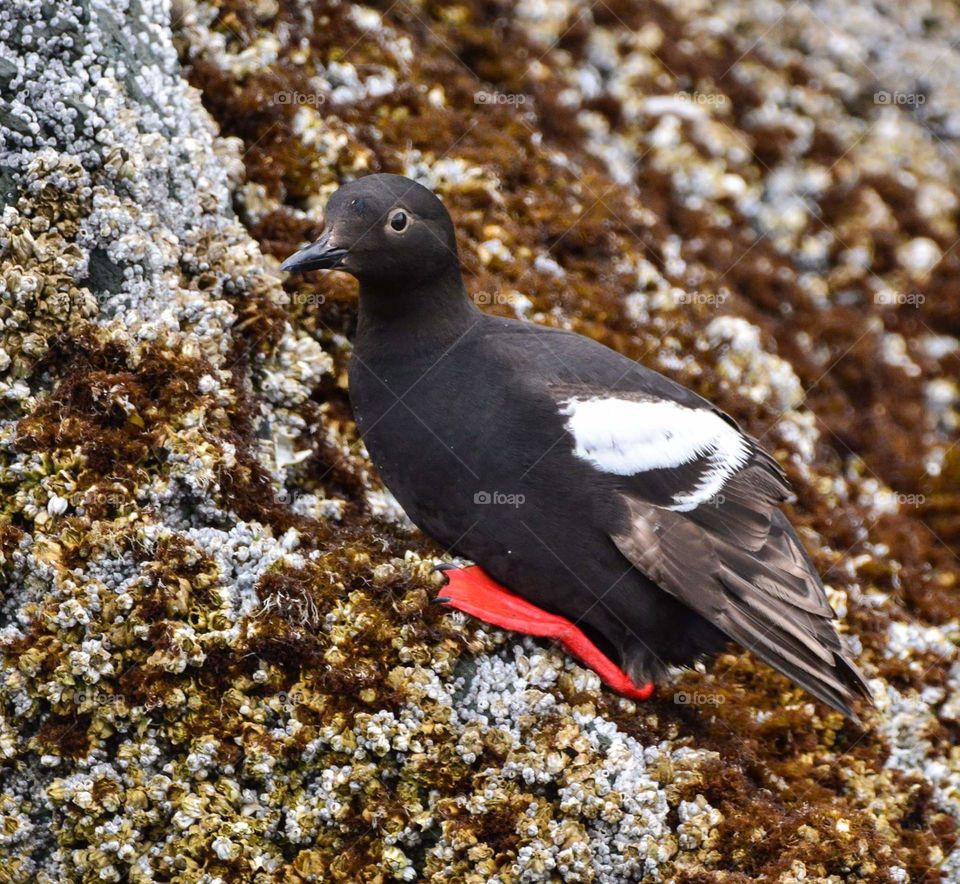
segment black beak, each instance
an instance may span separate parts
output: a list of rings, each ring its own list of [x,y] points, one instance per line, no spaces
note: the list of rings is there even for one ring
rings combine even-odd
[[[347,249],[336,247],[330,241],[330,230],[324,232],[318,240],[295,253],[286,259],[281,265],[280,269],[286,271],[301,272],[322,269],[333,269],[339,266],[343,259],[348,253]]]

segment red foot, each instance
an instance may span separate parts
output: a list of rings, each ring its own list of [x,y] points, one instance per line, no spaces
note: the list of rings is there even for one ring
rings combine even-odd
[[[443,570],[449,582],[437,601],[499,627],[529,635],[554,639],[561,643],[567,651],[594,671],[608,686],[621,695],[638,700],[646,700],[653,694],[654,684],[649,682],[638,686],[592,642],[575,624],[563,617],[544,611],[498,584],[477,565],[461,569],[453,568]]]

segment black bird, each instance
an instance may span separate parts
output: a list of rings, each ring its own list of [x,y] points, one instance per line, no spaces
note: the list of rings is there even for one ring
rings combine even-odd
[[[330,197],[323,236],[282,263],[283,270],[338,269],[354,275],[360,282],[359,321],[349,372],[349,391],[359,431],[384,482],[417,526],[451,551],[483,566],[460,572],[445,600],[486,620],[535,634],[559,636],[618,690],[645,698],[653,687],[645,684],[671,665],[687,665],[735,640],[835,709],[855,719],[852,701],[870,690],[842,645],[821,581],[779,505],[791,495],[779,464],[723,412],[679,384],[575,333],[484,314],[469,298],[462,279],[453,224],[440,199],[421,185],[399,175],[375,174],[346,184]]]

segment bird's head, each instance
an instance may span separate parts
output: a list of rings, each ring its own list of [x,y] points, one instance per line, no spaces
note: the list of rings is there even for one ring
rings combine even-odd
[[[325,209],[325,229],[319,239],[287,258],[281,266],[282,270],[301,272],[320,269],[342,270],[359,279],[362,285],[381,287],[395,283],[409,284],[436,278],[459,268],[454,228],[449,215],[440,200],[427,188],[405,177],[391,174],[373,174],[343,185],[330,198]]]

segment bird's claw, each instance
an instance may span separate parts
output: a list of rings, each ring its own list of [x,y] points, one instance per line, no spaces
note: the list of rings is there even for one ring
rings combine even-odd
[[[441,569],[448,573],[445,591],[450,594],[437,597],[433,602],[442,603],[496,626],[529,635],[554,639],[560,643],[568,652],[594,671],[608,686],[621,695],[637,700],[647,700],[653,692],[655,686],[650,682],[638,685],[597,647],[576,624],[560,616],[541,609],[497,583],[478,566],[459,568],[451,565]]]

